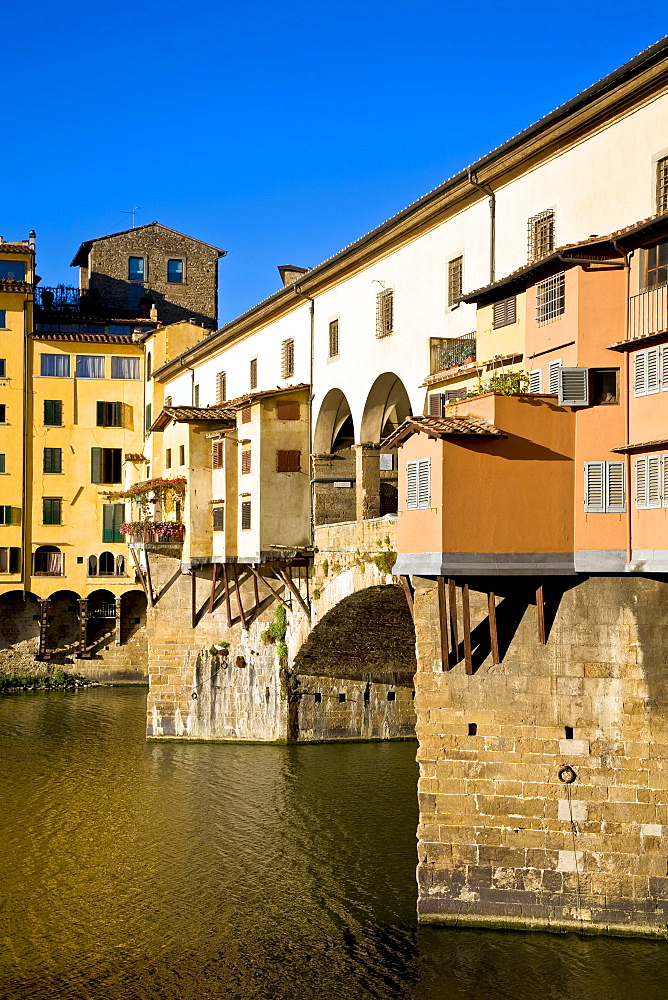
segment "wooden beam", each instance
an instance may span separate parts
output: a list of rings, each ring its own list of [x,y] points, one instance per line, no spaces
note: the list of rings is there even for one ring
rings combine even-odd
[[[446,599],[446,586],[444,577],[439,575],[438,578],[438,599],[440,640],[442,671],[449,670],[450,664],[448,641],[448,629]]]
[[[146,565],[147,590],[146,590],[148,602],[148,606],[152,608],[154,605],[154,599],[151,575],[149,558],[145,543],[143,549]]]
[[[473,671],[472,658],[470,618],[469,591],[469,587],[468,583],[463,583],[462,588],[463,634],[465,657],[465,671],[467,675],[472,675]]]
[[[451,666],[455,666],[459,659],[458,625],[457,622],[457,593],[454,579],[448,578],[448,603],[450,630]]]
[[[490,641],[491,647],[492,663],[496,664],[500,663],[497,625],[496,612],[496,606],[495,593],[490,590],[488,594],[488,609],[490,632]]]
[[[238,576],[238,572],[236,563],[232,563],[232,570],[234,578],[237,602],[240,617],[243,629],[247,630],[248,626],[243,606]]]
[[[298,589],[296,588],[287,571],[281,568],[277,568],[275,572],[286,584],[291,593],[294,595],[300,606],[310,621],[311,617],[310,609],[303,599]]]
[[[88,618],[87,607],[88,603],[87,599],[78,599],[79,609],[79,624],[78,647],[78,658],[86,658],[87,636],[87,626]]]
[[[212,582],[209,602],[208,607],[208,612],[209,614],[213,613],[214,607],[215,595],[215,591],[217,582],[218,564],[214,562],[213,567]]]
[[[291,606],[288,603],[282,596],[268,581],[256,568],[251,566],[251,570],[257,580],[261,580],[262,582],[267,588],[288,610]]]
[[[196,628],[197,624],[197,606],[196,602],[197,592],[197,578],[195,569],[193,567],[190,572],[191,580],[191,628]]]
[[[411,584],[409,575],[401,575],[400,578],[401,584],[404,591],[411,616],[414,616],[414,591]]]
[[[115,626],[115,644],[119,646],[122,645],[122,596],[117,596],[115,600],[115,611],[116,615]]]
[[[230,584],[227,563],[223,563],[222,566],[225,591],[225,595],[227,619],[228,628],[232,626],[231,604],[230,597]]]
[[[538,639],[539,643],[545,645],[547,641],[545,615],[544,588],[544,583],[542,578],[541,578],[536,591],[537,622],[538,630]]]
[[[50,598],[38,599],[40,603],[39,634],[39,641],[38,654],[37,658],[40,660],[46,660],[50,658],[47,647],[48,613],[50,606]]]
[[[253,572],[254,597],[255,605],[256,610],[259,606],[260,602],[259,597],[258,584],[258,580],[257,575]],[[251,571],[254,569],[251,565]]]
[[[139,576],[139,580],[141,584],[148,601],[148,591],[144,573],[140,564],[134,547],[130,547],[130,551],[135,567],[136,572]]]

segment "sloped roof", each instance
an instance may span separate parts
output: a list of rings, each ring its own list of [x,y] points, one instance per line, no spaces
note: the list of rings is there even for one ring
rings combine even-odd
[[[0,255],[6,253],[29,254],[34,253],[34,248],[26,241],[8,242],[0,241]]]
[[[149,228],[157,226],[166,231],[191,240],[196,243],[209,247],[217,252],[220,257],[225,256],[227,252],[219,248],[193,237],[170,228],[154,220],[153,222],[131,228],[84,241],[80,246],[72,261],[70,266],[85,266],[87,263],[88,255],[93,244],[100,241],[111,239],[131,233],[136,233]]]
[[[236,419],[236,411],[228,406],[222,407],[203,407],[181,406],[179,407],[164,407],[158,415],[151,426],[150,430],[161,431],[172,421],[178,422],[230,421],[234,423]]]
[[[52,332],[42,332],[38,330],[32,334],[34,339],[42,341],[59,341],[89,343],[103,343],[137,347],[134,342],[131,334],[86,333]]]
[[[406,418],[395,431],[381,442],[380,448],[390,448],[401,444],[415,433],[423,433],[435,439],[464,436],[489,437],[504,437],[502,433],[494,424],[481,418],[469,416],[435,417],[418,415]]]
[[[249,392],[249,393],[226,402],[224,406],[237,409],[241,407],[249,405],[258,399],[293,392],[310,389],[309,383],[299,383],[299,384],[287,387],[278,387],[274,389]]]

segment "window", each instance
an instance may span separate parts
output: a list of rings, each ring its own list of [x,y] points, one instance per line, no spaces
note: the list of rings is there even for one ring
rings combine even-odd
[[[224,441],[214,441],[212,447],[212,465],[213,469],[222,469],[224,466]]]
[[[45,447],[43,450],[43,473],[48,474],[57,474],[62,473],[62,448]]]
[[[12,509],[11,505],[0,505],[0,525],[12,525]]]
[[[115,559],[113,553],[106,551],[101,553],[99,560],[99,574],[102,575],[111,576],[115,575]]]
[[[145,408],[145,435],[149,434],[152,423],[152,404],[148,403]]]
[[[276,413],[277,419],[282,420],[299,420],[300,416],[300,405],[298,401],[277,402]]]
[[[641,509],[661,508],[662,504],[668,504],[668,498],[665,494],[665,489],[662,490],[666,467],[665,456],[655,455],[636,458],[635,464],[636,476],[636,508]]]
[[[56,546],[45,545],[37,548],[34,554],[33,561],[33,571],[35,575],[59,576],[64,574],[64,563],[63,554]]]
[[[226,372],[219,372],[216,376],[216,404],[220,405],[225,402],[227,397],[226,388]]]
[[[584,506],[585,512],[607,512],[622,513],[626,511],[625,478],[625,463],[617,461],[585,462],[585,489]]]
[[[664,157],[657,162],[657,212],[660,213],[668,211],[668,157]]]
[[[376,297],[376,338],[382,338],[393,334],[393,289],[383,289]]]
[[[98,571],[98,560],[96,555],[92,555],[88,557],[87,570],[87,576],[96,576]]]
[[[246,406],[242,408],[242,423],[249,423],[251,420],[251,406]]]
[[[62,426],[62,400],[44,400],[44,426]]]
[[[98,401],[96,405],[96,416],[97,426],[106,427],[123,427],[123,404],[120,402],[112,402]]]
[[[493,307],[493,328],[495,329],[516,323],[516,297],[512,296],[495,303]]]
[[[251,471],[251,449],[246,449],[241,451],[241,474],[249,474]]]
[[[125,506],[122,502],[118,504],[103,504],[103,522],[102,541],[108,543],[123,542],[124,538],[120,531],[120,527],[124,523],[125,515]]]
[[[25,281],[26,275],[26,264],[22,261],[0,261],[0,280],[19,281]]]
[[[128,279],[134,281],[143,281],[145,273],[144,258],[132,256],[128,261]]]
[[[20,569],[20,548],[16,547],[0,548],[0,573],[18,573]]]
[[[63,354],[41,354],[41,365],[40,372],[42,376],[59,377],[70,377],[70,356]]]
[[[171,469],[172,459],[172,451],[168,448],[165,453],[165,465],[166,469]]]
[[[432,393],[429,397],[429,416],[438,417],[443,416],[445,409],[445,398],[443,393]]]
[[[529,385],[528,389],[530,393],[534,393],[538,394],[542,393],[542,369],[537,369],[529,372]]]
[[[91,452],[91,482],[99,484],[113,484],[121,482],[122,454],[122,448],[106,448],[92,447]]]
[[[6,455],[4,454],[0,454],[0,474],[4,474],[6,471]]]
[[[76,377],[81,378],[97,378],[101,379],[105,377],[105,360],[104,356],[96,356],[80,355],[76,357]]]
[[[558,401],[560,406],[589,406],[589,369],[582,367],[559,367],[558,372]]]
[[[111,357],[111,379],[139,380],[140,376],[140,359],[137,357]]]
[[[43,525],[62,525],[62,498],[43,498],[42,502],[43,510]]]
[[[329,322],[329,358],[333,358],[339,356],[339,319],[335,319]]]
[[[121,576],[125,575],[125,556],[120,553],[116,555],[116,575]]]
[[[200,385],[196,384],[193,388],[193,407],[200,407]]]
[[[0,359],[0,378],[5,378],[6,376],[6,359]]]
[[[668,241],[648,249],[645,253],[645,287],[649,289],[668,283]]]
[[[536,283],[536,321],[540,325],[556,320],[565,310],[565,273],[563,272]]]
[[[463,262],[463,256],[460,255],[448,262],[448,305],[452,307],[459,304],[461,300],[462,294]]]
[[[166,408],[171,408],[172,406],[172,396],[165,396],[163,406]]]
[[[635,397],[658,393],[660,386],[659,347],[654,347],[646,350],[637,352],[634,356],[634,371],[633,380]],[[664,359],[668,352],[664,351]]]
[[[416,461],[409,461],[406,467],[407,475],[406,498],[406,506],[408,510],[429,508],[431,503],[430,490],[430,458]]]
[[[213,531],[224,531],[224,509],[223,505],[218,507],[214,507],[212,512],[213,516]]]
[[[4,424],[7,422],[6,415],[6,404],[0,404],[0,424]]]
[[[528,219],[528,258],[529,262],[537,260],[551,253],[555,248],[555,211],[551,209],[542,212]]]
[[[295,358],[294,349],[294,339],[287,339],[282,342],[281,349],[281,377],[285,379],[293,377],[295,368],[294,363]]]
[[[146,379],[147,383],[151,378],[152,372],[152,357],[151,352],[148,352],[146,360]]]
[[[167,266],[167,283],[183,283],[184,279],[184,265],[182,259],[168,259]]]
[[[242,501],[241,506],[241,530],[249,530],[251,527],[251,501]]]
[[[185,446],[180,444],[179,449],[179,462],[180,466],[185,466]]]
[[[277,450],[277,472],[299,472],[300,468],[301,452],[296,450],[289,450],[287,451]]]
[[[253,358],[250,362],[250,389],[254,391],[257,387],[258,381],[258,363],[257,358]]]
[[[5,329],[7,328],[6,319],[6,310],[0,308],[0,328]]]
[[[619,369],[591,369],[592,405],[607,405],[619,403],[619,394],[618,387]]]

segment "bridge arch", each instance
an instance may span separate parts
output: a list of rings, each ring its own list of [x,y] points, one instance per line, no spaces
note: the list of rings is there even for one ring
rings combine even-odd
[[[325,396],[321,404],[315,427],[314,438],[314,454],[327,455],[331,454],[341,447],[348,447],[354,443],[354,428],[351,410],[345,395],[339,388],[332,388]]]
[[[412,412],[409,396],[401,379],[394,372],[386,372],[376,378],[368,394],[362,417],[360,435],[360,444],[377,444],[397,427]]]

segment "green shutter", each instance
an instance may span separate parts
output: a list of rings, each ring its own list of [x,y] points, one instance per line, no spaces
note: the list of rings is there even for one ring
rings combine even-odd
[[[145,413],[145,434],[148,435],[150,428],[152,424],[152,404],[146,404]]]
[[[120,531],[120,527],[124,523],[125,511],[125,504],[114,504],[113,528],[114,534],[112,541],[117,542],[123,542],[124,538]]]
[[[102,401],[97,401],[96,406],[97,415],[96,418],[96,422],[97,426],[105,426],[105,403]]]
[[[44,424],[48,426],[62,426],[62,400],[44,400]]]
[[[103,523],[102,542],[112,542],[114,534],[114,509],[115,505],[109,504],[105,504],[103,507]]]
[[[102,481],[102,449],[98,447],[93,447],[91,450],[91,482],[99,485]]]
[[[119,427],[123,427],[123,406],[122,402],[116,402],[112,404],[113,412],[113,426]]]
[[[12,507],[9,505],[4,505],[3,508],[3,524],[7,525],[11,525],[12,521]]]
[[[10,547],[9,552],[9,573],[18,573],[20,570],[20,548],[16,547]]]
[[[0,473],[5,473],[6,470],[5,465],[5,458],[6,458],[5,454],[0,454]]]

